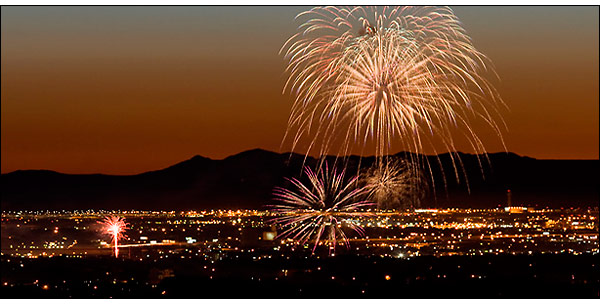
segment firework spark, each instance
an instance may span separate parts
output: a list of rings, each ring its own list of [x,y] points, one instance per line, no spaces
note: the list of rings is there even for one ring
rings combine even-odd
[[[285,138],[291,138],[293,151],[302,137],[310,138],[311,142],[306,151],[307,155],[315,148],[320,155],[334,154],[345,155],[355,148],[364,149],[368,142],[374,143],[377,158],[388,155],[394,143],[399,142],[404,150],[423,154],[426,145],[437,155],[437,150],[456,151],[454,138],[456,134],[464,136],[477,154],[485,152],[482,142],[473,129],[471,120],[482,119],[502,138],[495,117],[500,117],[498,106],[503,104],[496,91],[482,75],[493,71],[487,58],[476,50],[451,8],[417,7],[350,8],[318,7],[300,14],[298,18],[309,18],[300,25],[298,32],[285,43],[282,50],[288,63],[289,78],[285,87],[296,96],[292,109]],[[340,143],[340,151],[331,151],[335,143]],[[453,155],[456,177],[459,178],[457,165]]]
[[[346,218],[363,207],[373,204],[363,199],[369,189],[358,186],[358,176],[345,181],[345,169],[338,173],[335,168],[330,171],[326,163],[323,167],[315,173],[310,168],[305,167],[304,171],[309,181],[306,185],[294,178],[288,179],[297,191],[277,187],[274,191],[275,199],[281,204],[273,206],[273,210],[279,217],[275,220],[285,229],[279,238],[291,238],[302,244],[314,241],[313,252],[321,242],[330,246],[330,253],[335,247],[339,241],[349,247],[348,239],[342,228],[347,227],[363,235],[363,228]]]
[[[391,209],[395,208],[406,209],[411,209],[419,206],[422,192],[424,189],[423,180],[418,169],[411,167],[411,162],[404,160],[392,160],[384,162],[378,162],[364,173],[362,179],[369,191],[369,197],[372,201],[377,203],[378,209]]]
[[[127,228],[127,225],[124,218],[117,216],[112,216],[112,215],[104,218],[103,220],[98,222],[101,226],[102,231],[103,233],[111,236],[111,239],[114,245],[114,251],[115,257],[118,257],[118,241],[126,237],[124,233]]]

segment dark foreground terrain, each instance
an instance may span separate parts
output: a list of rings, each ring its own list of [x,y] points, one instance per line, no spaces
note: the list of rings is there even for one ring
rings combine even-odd
[[[256,255],[241,255],[236,258],[224,258],[216,256],[209,260],[199,259],[165,258],[155,262],[106,257],[76,258],[59,257],[31,259],[1,256],[2,283],[1,292],[3,298],[235,298],[502,298],[598,298],[600,290],[598,259],[596,255],[541,254],[535,255],[499,255],[436,257],[427,256],[408,259],[385,258],[348,255],[329,257],[302,253],[294,257],[277,257],[256,259]]]

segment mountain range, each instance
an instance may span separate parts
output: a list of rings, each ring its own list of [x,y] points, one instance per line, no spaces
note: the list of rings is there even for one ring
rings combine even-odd
[[[20,170],[0,175],[1,192],[0,203],[2,210],[83,210],[87,209],[124,210],[197,210],[223,208],[263,209],[272,202],[272,192],[274,186],[290,186],[285,177],[300,177],[303,164],[314,167],[318,160],[311,157],[287,153],[282,154],[258,149],[253,149],[219,160],[197,156],[163,169],[134,175],[68,174],[45,170]],[[424,156],[430,162],[429,181],[421,207],[427,208],[446,207],[471,208],[485,208],[505,206],[507,189],[511,189],[513,205],[545,207],[581,207],[598,206],[598,160],[541,160],[517,155],[513,153],[499,153],[487,154],[488,161],[479,162],[483,155],[457,153],[462,162],[458,181],[455,175],[451,154],[446,153],[435,156]],[[368,168],[374,161],[374,157],[349,156],[346,167],[348,174],[358,172],[359,168]],[[406,157],[408,153],[398,153],[394,157]]]

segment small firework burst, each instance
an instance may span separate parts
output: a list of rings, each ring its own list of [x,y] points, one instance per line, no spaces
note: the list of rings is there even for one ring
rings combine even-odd
[[[412,209],[420,205],[421,196],[424,190],[424,181],[420,174],[420,171],[412,166],[412,163],[405,160],[398,160],[390,159],[384,162],[377,162],[363,174],[362,180],[369,192],[369,199],[377,204],[378,209]]]
[[[275,200],[280,204],[272,206],[274,212],[279,216],[274,220],[283,226],[284,232],[278,237],[294,239],[301,244],[314,241],[313,252],[320,243],[329,245],[330,251],[335,250],[336,243],[342,243],[348,247],[349,243],[342,227],[347,227],[362,235],[364,231],[361,227],[347,218],[364,207],[372,205],[369,201],[363,199],[369,190],[365,187],[359,187],[357,176],[345,181],[345,169],[338,173],[335,168],[330,170],[325,162],[324,167],[315,173],[309,167],[305,167],[304,171],[309,181],[307,185],[294,178],[288,180],[297,189],[293,190],[277,187],[274,191]]]
[[[127,225],[124,218],[117,216],[111,216],[106,217],[102,220],[98,222],[101,226],[102,233],[106,234],[111,236],[112,243],[114,244],[114,251],[115,257],[118,257],[118,241],[126,237],[125,232]]]

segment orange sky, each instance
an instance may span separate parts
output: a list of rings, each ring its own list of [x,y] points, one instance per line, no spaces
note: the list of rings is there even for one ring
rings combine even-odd
[[[283,58],[278,54],[280,46],[295,30],[294,16],[305,8],[295,7],[2,7],[1,132],[1,172],[5,173],[19,169],[48,169],[71,173],[96,173],[129,174],[162,168],[198,154],[213,158],[221,158],[256,147],[283,152],[279,148],[285,129],[291,103],[290,96],[281,92],[285,78]],[[504,137],[509,151],[537,158],[598,159],[598,7],[455,7],[455,12],[474,41],[475,46],[492,60],[501,79],[497,88],[511,110],[503,113],[509,128]],[[489,152],[501,151],[503,146],[483,129],[480,133]],[[466,146],[459,146],[458,150],[468,150]]]

